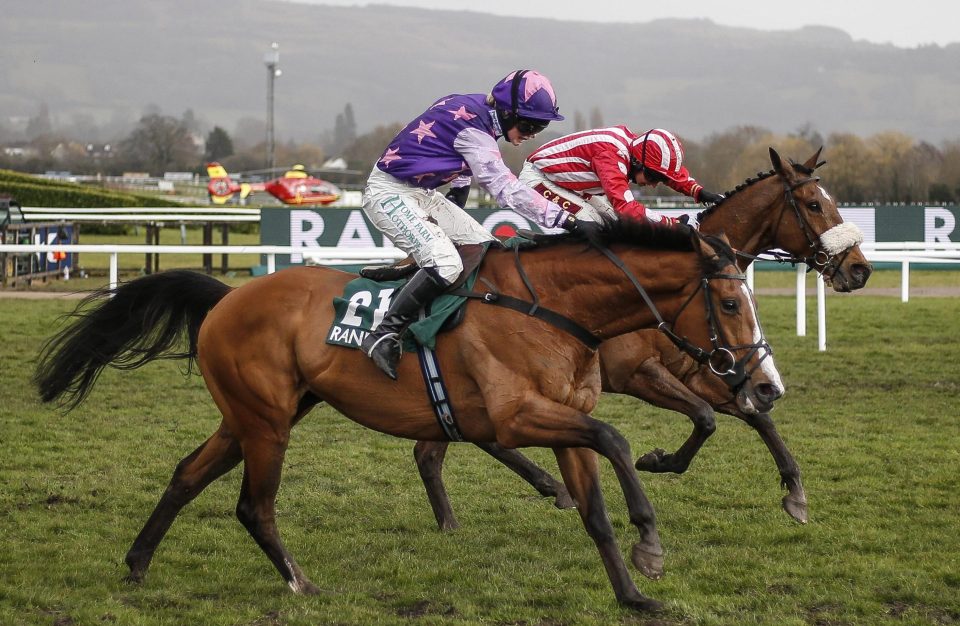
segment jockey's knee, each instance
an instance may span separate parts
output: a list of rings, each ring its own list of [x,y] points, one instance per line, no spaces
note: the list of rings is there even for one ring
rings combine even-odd
[[[462,259],[451,241],[448,246],[441,246],[433,253],[431,261],[423,264],[424,268],[438,284],[445,285],[453,283],[460,275],[463,269]]]

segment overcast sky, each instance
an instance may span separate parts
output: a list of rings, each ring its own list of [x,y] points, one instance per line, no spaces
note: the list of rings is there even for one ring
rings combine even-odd
[[[463,10],[530,17],[550,17],[569,21],[644,22],[661,18],[707,18],[719,24],[768,30],[793,30],[806,25],[832,26],[846,31],[855,39],[907,47],[931,43],[943,45],[960,41],[960,1],[954,0],[738,0],[727,2],[719,0],[686,0],[682,2],[654,2],[639,0],[589,0],[585,2],[556,0],[411,0],[297,0],[317,4],[360,6],[383,4],[435,9]]]

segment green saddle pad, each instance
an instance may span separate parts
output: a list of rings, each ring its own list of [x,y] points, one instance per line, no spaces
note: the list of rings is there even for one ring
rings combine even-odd
[[[327,344],[358,348],[369,331],[382,320],[389,307],[392,295],[405,285],[405,280],[379,282],[360,277],[347,284],[342,295],[332,299],[336,315],[325,340]],[[404,351],[414,352],[418,343],[434,350],[437,334],[442,326],[466,301],[467,297],[444,294],[435,299],[429,306],[429,315],[412,323],[404,337]],[[472,290],[477,274],[476,270],[462,286]]]

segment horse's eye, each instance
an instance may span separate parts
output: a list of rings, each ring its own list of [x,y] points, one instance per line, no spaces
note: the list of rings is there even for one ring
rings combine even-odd
[[[818,213],[822,211],[820,203],[817,201],[813,201],[808,203],[808,207],[813,211],[818,212]]]
[[[728,313],[736,313],[739,309],[739,304],[737,300],[731,299],[725,299],[721,301],[721,308],[723,312]]]

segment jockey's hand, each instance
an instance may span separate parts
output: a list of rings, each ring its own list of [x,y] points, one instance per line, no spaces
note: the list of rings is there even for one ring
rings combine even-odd
[[[705,189],[701,189],[699,193],[698,201],[701,203],[710,204],[716,204],[725,199],[725,195],[711,192]]]
[[[600,232],[602,227],[599,223],[587,220],[578,219],[572,214],[568,213],[560,224],[561,227],[572,233],[578,234],[589,241],[598,241]]]
[[[465,186],[461,187],[451,187],[445,195],[446,199],[452,202],[461,208],[464,208],[468,198],[470,190],[470,186]]]

